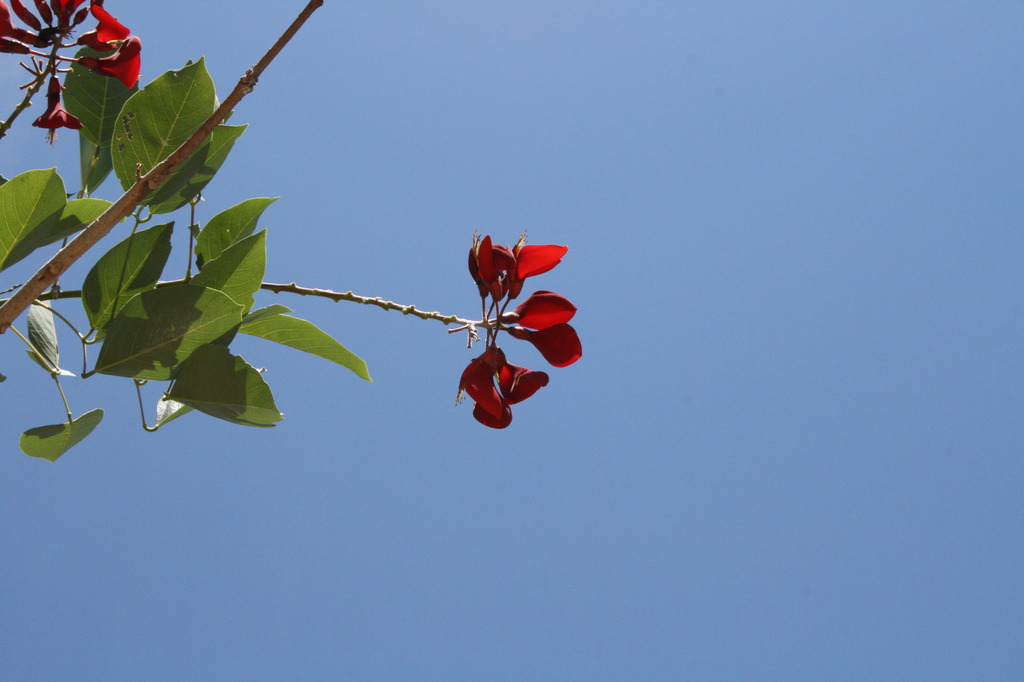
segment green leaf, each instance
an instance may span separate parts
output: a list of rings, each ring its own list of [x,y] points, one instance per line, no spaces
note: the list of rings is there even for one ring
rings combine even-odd
[[[28,337],[31,344],[46,360],[54,370],[59,367],[59,360],[58,343],[56,334],[53,314],[48,301],[36,302],[28,308],[27,315]]]
[[[140,203],[149,206],[151,212],[155,214],[169,213],[183,206],[203,190],[223,164],[237,139],[246,129],[247,125],[231,126],[221,124],[216,127],[206,141],[159,187]]]
[[[53,241],[52,234],[56,229],[67,201],[64,183],[53,169],[27,171],[16,176],[0,187],[0,270],[5,269],[28,255],[36,249]]]
[[[179,417],[192,411],[193,408],[164,396],[157,404],[156,415],[156,423],[154,428],[158,428]]]
[[[250,312],[243,317],[243,324],[257,320],[267,316],[284,314],[292,312],[292,309],[280,304],[273,304]]]
[[[85,278],[82,289],[82,303],[91,326],[95,329],[103,329],[120,309],[133,295],[153,288],[158,280],[170,254],[173,223],[166,223],[130,235],[112,248],[100,258]]]
[[[76,63],[72,63],[70,72],[64,80],[63,102],[68,111],[79,119],[83,126],[79,134],[97,148],[109,147],[115,128],[118,115],[126,101],[137,91],[139,87],[128,88],[118,79],[105,76],[92,72]],[[76,54],[76,58],[84,56],[101,57],[105,55],[88,48],[81,48]]]
[[[275,404],[269,387],[259,372],[240,357],[232,355],[227,348],[217,345],[205,345],[195,350],[182,366],[168,395],[171,399],[210,415],[230,422],[249,426],[270,427],[284,418]]]
[[[68,201],[60,217],[54,226],[49,237],[49,242],[53,242],[81,231],[107,210],[112,205],[110,201],[94,198],[83,198]]]
[[[50,425],[32,428],[22,434],[20,438],[20,447],[25,454],[34,457],[46,459],[53,462],[75,445],[89,435],[102,420],[104,413],[102,409],[94,409],[67,423]]]
[[[101,373],[140,379],[162,380],[171,378],[174,371],[196,348],[213,341],[240,323],[243,309],[219,290],[184,284],[154,289],[136,295],[121,309],[107,327],[106,336],[94,369],[85,375]]]
[[[260,311],[256,311],[240,328],[240,332],[270,340],[309,353],[336,363],[350,370],[366,381],[371,381],[365,362],[346,348],[325,332],[306,320],[282,314],[273,314],[257,315]]]
[[[112,162],[109,144],[98,147],[91,142],[83,135],[79,135],[80,146],[80,170],[83,192],[87,195],[91,194],[99,187],[109,174],[112,169]]]
[[[257,234],[241,240],[222,252],[218,257],[206,263],[202,270],[192,279],[191,283],[198,286],[205,286],[222,291],[248,311],[254,303],[254,293],[259,289],[264,273],[266,262],[265,230]]]
[[[203,268],[203,263],[217,257],[232,244],[254,233],[259,219],[264,210],[277,199],[274,198],[251,198],[221,212],[212,217],[198,234],[195,249],[199,265]]]
[[[136,164],[140,164],[144,175],[184,142],[214,111],[216,104],[215,88],[204,62],[200,60],[179,70],[164,73],[144,88],[131,96],[124,104],[116,121],[112,138],[112,154],[114,170],[124,189],[129,188],[136,180]]]

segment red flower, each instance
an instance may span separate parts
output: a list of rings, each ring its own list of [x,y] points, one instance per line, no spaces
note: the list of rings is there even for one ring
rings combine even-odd
[[[141,39],[136,36],[129,36],[113,54],[101,58],[89,57],[82,57],[78,59],[79,64],[99,74],[118,78],[128,88],[135,86],[138,80],[141,64]]]
[[[48,106],[44,114],[34,121],[32,126],[49,129],[47,137],[51,145],[56,135],[55,130],[62,127],[73,129],[82,129],[82,123],[74,116],[65,110],[61,102],[60,97],[62,87],[57,77],[51,77],[49,82],[47,98]]]
[[[37,17],[29,11],[20,0],[10,0],[12,8],[21,21],[34,30],[39,31],[43,28]],[[5,4],[0,1],[0,5]]]
[[[38,37],[36,34],[21,28],[14,25],[11,19],[10,8],[3,0],[0,0],[0,38],[8,38],[29,45],[34,45]],[[21,17],[21,11],[28,12],[23,7],[16,3],[15,8],[16,13]],[[10,50],[3,50],[13,52],[22,52],[19,48],[12,46]]]
[[[464,392],[475,400],[473,416],[481,423],[492,428],[505,428],[512,422],[511,405],[525,400],[548,383],[548,376],[545,372],[534,371],[507,363],[503,352],[497,346],[489,346],[482,355],[472,360],[462,374],[459,389],[459,398]],[[495,376],[498,380],[498,387],[494,386]]]
[[[60,26],[67,26],[76,25],[84,19],[84,12],[80,17],[76,16],[74,21],[71,20],[71,16],[86,0],[51,0],[50,4],[57,17]],[[37,9],[40,3],[36,1]]]
[[[562,323],[536,331],[532,331],[519,327],[512,327],[507,330],[509,334],[518,339],[526,340],[533,344],[550,364],[556,367],[564,367],[570,365],[579,360],[582,355],[581,343],[575,330],[571,325]]]
[[[459,395],[464,392],[474,399],[478,408],[496,418],[500,418],[507,409],[508,404],[494,385],[494,377],[499,367],[505,363],[504,355],[498,347],[488,347],[481,356],[473,359],[465,369],[460,380]],[[508,409],[510,422],[512,413]]]
[[[475,241],[470,251],[469,266],[471,275],[477,284],[482,298],[486,298],[489,293],[496,301],[504,298],[507,291],[508,273],[515,270],[516,262],[511,250],[505,247],[492,245],[490,236],[486,236],[481,240]]]
[[[468,259],[468,268],[481,296],[484,317],[481,324],[487,328],[485,353],[470,362],[462,375],[459,388],[459,399],[464,393],[473,397],[475,404],[473,415],[482,424],[495,428],[506,428],[512,421],[511,405],[525,400],[550,381],[547,374],[509,364],[497,344],[497,337],[503,329],[515,338],[527,340],[534,344],[550,364],[562,368],[580,359],[582,352],[578,335],[567,323],[575,315],[576,307],[565,297],[550,291],[537,291],[511,312],[505,312],[511,301],[519,295],[525,278],[545,273],[559,264],[569,247],[557,245],[525,246],[523,237],[512,249],[493,245],[490,236],[479,237],[475,235]],[[508,327],[516,323],[522,326]]]
[[[37,11],[45,23],[52,26],[53,18],[49,5],[43,0],[34,0]]]

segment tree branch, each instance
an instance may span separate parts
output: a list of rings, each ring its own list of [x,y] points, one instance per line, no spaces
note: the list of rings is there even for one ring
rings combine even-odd
[[[64,272],[102,238],[111,231],[116,224],[133,212],[141,200],[156,188],[192,154],[227,117],[241,100],[252,91],[262,73],[324,0],[311,0],[276,42],[256,64],[247,71],[217,110],[177,149],[145,175],[140,178],[109,208],[55,255],[9,299],[0,308],[0,335],[4,332],[18,316]]]

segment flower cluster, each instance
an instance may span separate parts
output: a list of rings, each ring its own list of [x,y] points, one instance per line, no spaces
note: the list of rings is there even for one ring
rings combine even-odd
[[[569,323],[577,308],[561,295],[543,290],[535,292],[511,312],[505,310],[521,293],[525,279],[547,272],[559,264],[569,247],[556,245],[525,245],[525,236],[512,248],[492,244],[490,235],[480,239],[476,234],[469,255],[469,270],[481,296],[483,317],[487,331],[484,353],[472,360],[462,374],[459,389],[459,400],[465,392],[475,401],[473,415],[480,423],[493,428],[506,428],[512,421],[511,405],[523,401],[549,382],[546,372],[530,370],[507,363],[504,352],[497,346],[497,335],[504,330],[514,338],[530,341],[552,366],[565,367],[577,361],[582,354],[579,336]]]
[[[83,7],[86,0],[34,0],[35,14],[20,0],[0,1],[0,52],[34,55],[48,60],[52,65],[35,73],[41,77],[47,72],[51,74],[47,91],[47,109],[32,125],[49,130],[51,143],[56,129],[63,127],[74,129],[82,128],[80,121],[65,110],[61,103],[61,86],[57,78],[58,69],[53,61],[57,48],[86,46],[101,53],[111,53],[102,57],[59,58],[69,61],[75,61],[84,67],[104,76],[116,78],[130,89],[137,83],[141,66],[141,41],[104,9],[102,0],[91,0],[88,7]],[[63,43],[90,14],[99,22],[94,30],[81,34],[75,42]],[[28,29],[15,26],[12,20],[11,10]],[[37,48],[53,48],[53,55],[37,51]]]

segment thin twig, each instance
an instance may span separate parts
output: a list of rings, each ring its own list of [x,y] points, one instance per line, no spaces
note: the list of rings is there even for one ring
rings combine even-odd
[[[192,154],[227,117],[244,97],[252,91],[262,73],[316,9],[322,6],[324,0],[310,0],[307,5],[282,35],[260,60],[246,72],[218,109],[177,149],[144,176],[140,178],[109,208],[55,255],[9,299],[0,308],[0,333],[4,332],[18,316],[66,270],[135,209],[141,200],[156,188]]]
[[[460,325],[459,329],[448,330],[452,332],[478,328],[491,329],[497,325],[496,320],[469,320],[453,315],[448,315],[435,311],[423,311],[412,305],[401,304],[378,297],[361,296],[352,292],[338,292],[327,289],[305,287],[292,283],[278,283],[262,282],[259,289],[277,293],[289,293],[298,295],[325,298],[335,301],[347,301],[376,306],[385,310],[394,310],[406,315],[412,315],[422,319],[439,321],[446,325]],[[65,290],[60,293],[60,299],[82,298],[82,290]],[[186,281],[186,279],[157,282],[156,288],[161,288],[179,285]],[[39,300],[43,301],[53,299],[50,293],[40,294]]]
[[[423,319],[439,321],[446,325],[458,324],[473,327],[489,328],[490,324],[485,321],[474,321],[461,318],[455,315],[445,315],[439,312],[421,311],[413,305],[405,305],[385,300],[380,297],[368,297],[357,295],[350,291],[346,292],[337,292],[325,289],[301,287],[294,283],[282,284],[263,282],[259,288],[276,293],[289,293],[306,296],[313,296],[327,298],[336,302],[341,301],[348,301],[377,306],[385,310],[396,310],[406,315],[412,315]]]

